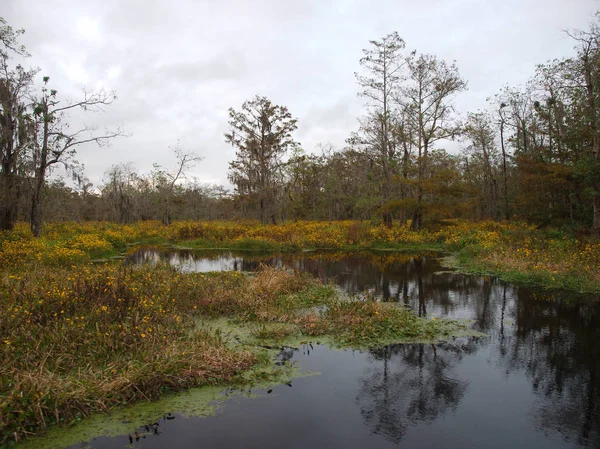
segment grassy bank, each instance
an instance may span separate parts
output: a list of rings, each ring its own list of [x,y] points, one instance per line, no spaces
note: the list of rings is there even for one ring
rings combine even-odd
[[[448,251],[457,254],[461,266],[465,271],[497,274],[509,280],[529,283],[551,288],[563,288],[587,292],[600,292],[600,242],[585,236],[578,237],[555,230],[538,230],[524,223],[468,222],[448,222],[435,228],[412,232],[407,225],[387,227],[366,222],[343,221],[339,222],[299,222],[262,226],[255,222],[178,222],[166,227],[157,222],[141,222],[130,225],[121,225],[110,223],[63,223],[47,225],[41,239],[33,239],[25,225],[20,225],[11,233],[0,235],[0,269],[17,271],[26,264],[41,264],[45,266],[64,266],[117,255],[136,243],[164,244],[196,249],[223,248],[256,251],[292,251],[315,249],[355,250],[359,249],[396,250],[406,249]]]
[[[339,297],[333,288],[321,285],[307,276],[266,269],[251,277],[232,272],[206,274],[177,272],[165,266],[139,268],[120,264],[100,265],[80,264],[67,267],[30,266],[20,274],[5,272],[0,276],[0,353],[3,363],[0,367],[0,442],[8,442],[41,432],[52,424],[68,425],[94,412],[109,410],[121,404],[157,398],[164,392],[205,385],[220,385],[238,380],[248,368],[267,362],[260,347],[288,339],[328,337],[336,344],[362,347],[381,342],[438,339],[446,337],[461,326],[417,318],[409,310],[374,302],[351,302]],[[209,325],[225,318],[231,328],[245,329],[251,339],[234,343],[223,329]]]
[[[501,228],[486,232],[479,238],[456,251],[454,255],[446,260],[447,265],[465,272],[477,274],[492,274],[510,282],[552,289],[562,289],[585,293],[600,293],[600,242],[587,238],[574,238],[553,230],[537,231],[526,227],[513,229]]]
[[[158,397],[165,392],[203,385],[222,385],[236,381],[251,368],[270,363],[263,347],[317,338],[335,345],[359,348],[405,341],[430,341],[445,338],[463,329],[459,323],[418,318],[407,309],[374,301],[350,301],[339,297],[333,289],[303,275],[265,269],[252,278],[234,273],[181,273],[164,266],[136,267],[121,264],[93,265],[90,260],[118,255],[142,242],[207,248],[212,247],[254,250],[292,250],[317,248],[394,250],[410,248],[452,251],[456,255],[453,263],[469,271],[501,274],[508,279],[551,287],[593,292],[600,292],[600,244],[590,239],[576,238],[553,231],[539,231],[522,224],[476,223],[451,223],[441,228],[412,232],[405,225],[388,228],[359,222],[299,223],[262,227],[255,223],[176,223],[168,227],[152,222],[129,225],[102,223],[48,225],[40,239],[34,239],[23,225],[0,236],[0,412],[0,444],[42,432],[50,425],[72,423],[91,413],[110,410],[119,405]]]
[[[39,431],[54,423],[67,424],[95,411],[104,411],[119,404],[156,398],[164,391],[217,383],[232,379],[239,372],[258,362],[256,355],[247,350],[229,348],[218,334],[195,332],[195,322],[186,311],[192,307],[190,301],[206,296],[216,281],[200,283],[167,269],[141,270],[112,266],[79,266],[67,268],[52,268],[38,267],[21,274],[3,275],[0,279],[0,328],[2,336],[0,344],[3,363],[0,367],[2,386],[0,401],[0,441],[14,440]]]

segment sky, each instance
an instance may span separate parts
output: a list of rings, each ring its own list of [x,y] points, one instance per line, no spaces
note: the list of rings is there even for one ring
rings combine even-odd
[[[119,99],[100,113],[72,114],[74,126],[80,123],[113,129],[123,125],[128,137],[115,139],[107,149],[91,145],[79,147],[77,159],[85,165],[85,175],[97,186],[102,184],[105,172],[114,164],[131,162],[140,173],[148,173],[155,162],[170,168],[176,163],[171,148],[179,142],[183,149],[205,157],[188,175],[200,182],[229,185],[227,178],[228,162],[234,159],[236,150],[224,141],[223,135],[228,129],[228,108],[239,109],[242,103],[258,94],[286,107],[299,122],[295,137],[307,152],[316,152],[320,142],[342,149],[349,134],[358,128],[358,117],[363,113],[365,100],[357,96],[358,88],[355,78],[363,48],[396,30],[406,42],[407,49],[435,55],[442,60],[455,61],[469,89],[455,97],[456,110],[464,114],[486,108],[486,100],[506,85],[519,86],[533,75],[536,64],[573,54],[573,43],[563,30],[587,28],[600,6],[600,0],[170,0],[0,0],[0,14],[12,27],[26,29],[21,41],[32,55],[25,64],[41,68],[39,77],[50,76],[50,85],[64,101],[80,99],[84,88],[115,90]]]

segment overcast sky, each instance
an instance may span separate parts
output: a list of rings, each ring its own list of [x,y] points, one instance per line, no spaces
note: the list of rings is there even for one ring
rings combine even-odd
[[[409,49],[432,54],[449,61],[455,60],[468,85],[468,91],[457,96],[456,104],[461,113],[486,108],[486,98],[497,93],[504,84],[521,85],[531,76],[537,63],[572,54],[573,44],[561,30],[587,27],[600,5],[599,0],[247,0],[1,0],[0,14],[14,27],[27,30],[21,40],[32,55],[28,64],[42,68],[39,76],[48,75],[62,98],[79,99],[83,87],[115,89],[119,99],[103,113],[88,115],[85,122],[114,127],[123,124],[130,137],[115,140],[109,148],[82,147],[77,158],[86,165],[86,174],[95,185],[101,184],[104,172],[114,163],[132,162],[140,172],[148,172],[155,161],[168,167],[175,161],[168,148],[180,140],[183,147],[206,157],[192,173],[201,181],[228,185],[226,172],[235,152],[222,137],[227,128],[227,110],[258,94],[287,107],[298,120],[297,138],[307,151],[314,151],[319,141],[341,147],[349,133],[356,129],[364,100],[358,97],[354,74],[359,68],[358,61],[368,42],[397,30]]]

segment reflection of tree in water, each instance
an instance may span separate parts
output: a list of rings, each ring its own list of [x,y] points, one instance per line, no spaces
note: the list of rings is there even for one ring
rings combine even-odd
[[[297,350],[296,348],[288,347],[281,347],[279,352],[276,357],[276,364],[279,365],[283,365],[288,362],[291,361],[294,355]]]
[[[536,404],[534,414],[537,424],[545,431],[557,432],[571,440],[576,437],[579,444],[600,447],[600,327],[600,304],[590,302],[589,298],[583,301],[568,301],[548,295],[544,296],[533,294],[525,289],[519,289],[518,297],[511,313],[515,322],[514,332],[500,338],[499,351],[502,365],[508,376],[511,372],[525,371],[540,401]]]
[[[321,252],[282,255],[207,251],[201,252],[159,253],[147,251],[137,254],[137,263],[155,263],[177,257],[183,261],[210,260],[240,271],[253,271],[263,264],[306,272],[323,279],[332,279],[349,293],[367,292],[386,301],[395,301],[406,305],[422,316],[457,316],[476,319],[475,328],[492,336],[480,344],[496,349],[499,368],[509,375],[513,372],[526,373],[539,400],[531,414],[544,432],[557,432],[572,440],[576,438],[582,444],[600,447],[600,328],[600,306],[588,302],[565,302],[563,298],[535,295],[523,288],[515,288],[489,277],[442,273],[439,262],[430,255]],[[468,349],[457,352],[450,346],[410,345],[372,352],[376,362],[361,382],[361,392],[357,398],[365,418],[374,431],[397,441],[412,422],[432,419],[460,401],[466,385],[451,377],[452,367]],[[291,354],[284,352],[282,360]]]
[[[321,279],[332,280],[345,291],[351,294],[366,294],[380,298],[385,301],[398,302],[410,307],[421,316],[426,316],[432,312],[437,315],[449,315],[457,308],[471,307],[478,298],[484,285],[481,278],[448,273],[439,274],[441,267],[438,261],[432,254],[384,253],[368,253],[315,252],[300,254],[273,254],[239,253],[231,251],[193,251],[185,250],[171,251],[141,250],[132,255],[131,259],[137,263],[151,263],[160,260],[192,270],[197,267],[204,269],[230,269],[238,271],[256,271],[262,264],[308,273]]]
[[[373,362],[359,382],[360,388],[356,399],[365,422],[375,434],[379,434],[396,443],[401,440],[409,426],[421,421],[432,421],[449,409],[454,409],[460,402],[467,388],[467,383],[452,377],[453,366],[461,360],[464,355],[476,351],[476,343],[471,341],[462,346],[449,344],[435,345],[426,344],[394,345],[371,351]]]
[[[128,262],[131,263],[141,265],[152,265],[157,263],[160,261],[168,262],[168,258],[166,254],[161,253],[153,248],[140,248],[128,256]]]

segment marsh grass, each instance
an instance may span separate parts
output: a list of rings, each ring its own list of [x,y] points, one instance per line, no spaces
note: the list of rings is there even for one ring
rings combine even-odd
[[[125,251],[134,241],[167,244],[195,241],[208,246],[260,250],[310,248],[438,248],[460,253],[459,264],[471,271],[500,274],[509,279],[548,287],[600,292],[600,242],[587,238],[578,238],[556,231],[538,231],[525,224],[451,222],[438,229],[413,232],[406,225],[389,228],[354,222],[299,222],[276,226],[261,226],[254,222],[232,223],[179,222],[167,227],[153,221],[127,225],[104,223],[64,223],[47,225],[41,238],[34,239],[26,226],[19,225],[11,232],[0,234],[0,444],[38,433],[53,424],[68,424],[96,411],[105,411],[123,403],[156,398],[165,391],[228,382],[262,361],[261,354],[248,345],[232,345],[221,332],[197,327],[198,320],[224,318],[238,324],[253,326],[253,340],[285,342],[293,338],[331,337],[340,346],[363,347],[402,341],[432,341],[445,338],[464,327],[456,322],[421,319],[402,307],[378,302],[375,298],[350,299],[341,297],[333,287],[320,284],[306,275],[263,267],[254,277],[234,273],[181,273],[164,266],[136,267],[121,264],[91,265],[88,260]]]
[[[262,323],[258,327],[252,331],[251,336],[259,340],[267,341],[282,342],[289,337],[296,336],[299,334],[298,327],[282,324],[266,324]]]
[[[376,298],[347,297],[343,295],[333,286],[321,284],[315,280],[303,274],[287,272],[270,267],[262,267],[258,274],[243,291],[236,306],[229,311],[229,317],[244,323],[259,323],[251,333],[254,338],[270,343],[276,342],[285,343],[287,337],[313,337],[326,336],[332,338],[335,344],[343,347],[362,348],[394,342],[425,341],[438,341],[449,337],[455,332],[465,330],[466,325],[450,320],[423,319],[416,317],[412,311],[395,303],[385,303]]]
[[[577,239],[552,230],[549,231],[502,229],[487,235],[477,243],[463,247],[457,259],[457,266],[467,272],[479,274],[494,274],[508,281],[552,289],[562,289],[589,293],[600,292],[600,242],[589,238]]]
[[[139,268],[120,266],[82,266],[71,268],[37,269],[18,275],[3,275],[0,279],[0,352],[3,362],[0,368],[0,442],[18,439],[45,429],[48,425],[69,423],[96,411],[106,411],[115,405],[156,398],[164,391],[225,382],[257,362],[257,357],[249,351],[228,346],[218,334],[196,331],[195,322],[190,313],[198,299],[224,288],[218,276],[183,275],[165,267]],[[235,285],[237,279],[230,277],[231,285]]]
[[[341,346],[362,347],[384,340],[430,339],[444,336],[435,327],[403,308],[374,301],[364,302],[341,297],[334,287],[322,284],[307,275],[263,267],[252,277],[233,272],[209,273],[182,273],[165,266],[145,267],[85,264],[68,268],[35,268],[21,274],[3,274],[0,278],[0,355],[4,363],[0,367],[0,442],[17,440],[44,430],[51,424],[66,425],[97,411],[106,411],[118,405],[157,398],[164,392],[197,386],[224,384],[261,361],[259,352],[247,345],[232,345],[222,332],[198,326],[198,321],[221,318],[253,326],[252,337],[258,341],[284,341],[290,337],[332,336]]]
[[[279,225],[261,225],[253,221],[233,222],[176,222],[169,226],[164,226],[158,222],[149,221],[126,225],[110,223],[58,223],[46,225],[41,238],[34,239],[25,224],[19,224],[12,232],[0,233],[0,270],[22,270],[25,265],[68,266],[99,258],[113,256],[127,249],[132,243],[137,242],[186,246],[190,248],[224,248],[252,251],[296,251],[302,249],[322,249],[355,250],[361,249],[398,250],[404,249],[450,251],[471,256],[465,260],[464,268],[501,274],[507,279],[520,280],[551,288],[563,288],[592,292],[600,292],[600,242],[588,236],[578,236],[555,229],[541,230],[522,222],[470,222],[450,220],[427,229],[412,231],[408,223],[389,227],[365,221],[313,222],[290,222]]]

